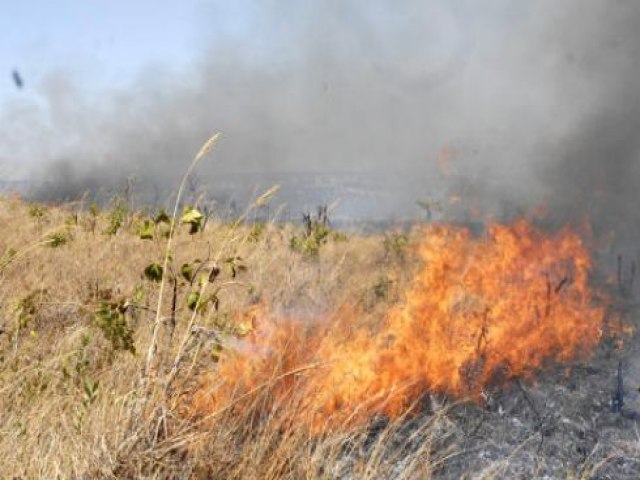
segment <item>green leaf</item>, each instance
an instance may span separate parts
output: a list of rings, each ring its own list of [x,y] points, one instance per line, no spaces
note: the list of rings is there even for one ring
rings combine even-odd
[[[38,220],[42,219],[46,214],[47,212],[46,208],[43,206],[34,204],[29,207],[29,215],[34,218]]]
[[[170,222],[170,218],[169,216],[163,208],[156,216],[154,219],[154,222],[157,226],[157,224],[164,223],[169,224]]]
[[[61,231],[52,233],[47,236],[47,245],[52,248],[56,248],[66,244],[70,241],[72,237],[70,233],[65,231]]]
[[[96,217],[98,216],[100,212],[100,208],[97,203],[96,204],[95,202],[90,205],[89,210],[90,214],[94,217]]]
[[[212,361],[216,363],[220,360],[220,357],[223,351],[223,347],[221,343],[218,341],[216,341],[213,346],[211,352]]]
[[[194,311],[198,305],[199,300],[201,295],[197,292],[192,292],[188,295],[187,300],[187,306],[190,310]]]
[[[134,292],[133,299],[133,303],[136,305],[140,305],[144,297],[144,289],[142,285],[137,285]]]
[[[112,345],[113,351],[125,350],[135,355],[135,349],[133,337],[134,330],[129,324],[125,315],[126,307],[124,304],[103,302],[95,312],[93,318],[94,322],[101,330],[106,339],[110,341]]]
[[[201,230],[204,217],[200,211],[193,207],[185,207],[180,221],[184,224],[189,224],[190,228],[189,233],[194,234]]]
[[[116,235],[125,222],[128,212],[127,207],[118,202],[114,207],[109,216],[109,223],[105,232],[106,234],[111,236]]]
[[[84,386],[84,390],[87,397],[90,398],[96,397],[95,396],[98,390],[99,382],[90,378],[86,380],[85,381]]]
[[[90,378],[85,380],[83,385],[84,393],[85,397],[83,403],[87,407],[94,403],[96,399],[98,391],[99,386],[99,382]]]
[[[195,208],[187,207],[183,213],[181,221],[184,223],[188,223],[197,222],[202,220],[203,216],[201,212]]]
[[[163,267],[157,263],[151,263],[144,269],[144,274],[147,279],[151,281],[160,282],[163,276]]]
[[[242,263],[242,259],[239,255],[234,257],[230,257],[225,260],[225,263],[233,279],[236,277],[238,273],[246,271],[247,267]]]
[[[140,238],[144,240],[151,240],[153,239],[154,229],[154,224],[149,220],[145,220],[144,224],[141,229],[140,232]]]
[[[193,268],[193,266],[188,263],[184,263],[181,268],[181,274],[188,282],[192,282],[194,273]]]

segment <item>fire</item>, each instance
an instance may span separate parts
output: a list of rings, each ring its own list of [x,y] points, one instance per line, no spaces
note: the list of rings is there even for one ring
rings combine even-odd
[[[257,327],[239,347],[222,359],[218,371],[211,374],[217,386],[207,379],[192,401],[196,412],[211,412],[253,395],[268,385],[271,406],[299,395],[296,422],[304,421],[313,427],[347,425],[366,421],[373,413],[395,417],[406,411],[427,392],[438,392],[462,398],[477,398],[487,389],[502,385],[514,378],[531,379],[536,372],[553,362],[561,362],[588,354],[602,336],[605,308],[598,305],[598,295],[588,285],[592,263],[589,253],[580,236],[569,228],[549,235],[525,219],[508,225],[492,224],[480,237],[464,227],[442,225],[426,227],[419,250],[424,266],[405,293],[403,302],[389,310],[380,326],[360,325],[357,309],[344,307],[328,320],[309,322],[293,319],[274,318],[264,307],[257,313]]]

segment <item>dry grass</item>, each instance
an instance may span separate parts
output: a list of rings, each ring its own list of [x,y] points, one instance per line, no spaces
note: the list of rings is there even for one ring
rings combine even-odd
[[[181,417],[178,399],[186,397],[203,371],[215,371],[216,365],[207,336],[192,333],[210,326],[213,308],[205,315],[194,315],[184,304],[191,287],[184,281],[177,288],[176,330],[170,333],[172,285],[167,283],[161,312],[156,315],[159,285],[144,278],[143,271],[150,262],[162,263],[166,239],[143,240],[137,235],[144,216],[129,212],[115,235],[107,235],[111,213],[107,209],[96,216],[76,205],[39,207],[43,214],[17,199],[5,198],[0,201],[0,270],[1,359],[0,388],[0,462],[3,476],[30,478],[111,477],[189,478],[334,478],[339,472],[350,472],[361,478],[375,478],[395,465],[382,445],[400,424],[387,425],[373,441],[367,430],[344,432],[320,437],[285,425],[291,405],[281,405],[259,421],[250,407],[243,416],[228,411],[204,422]],[[218,318],[241,312],[259,300],[310,319],[346,303],[358,303],[373,317],[396,298],[401,283],[407,280],[407,263],[385,247],[383,236],[351,236],[347,239],[329,239],[318,255],[307,255],[290,249],[291,236],[302,233],[296,226],[269,224],[257,235],[254,226],[211,221],[204,232],[191,235],[180,225],[173,239],[171,262],[177,266],[199,259],[224,266],[224,259],[239,256],[245,268],[234,277],[224,268],[215,284],[221,288]],[[131,301],[140,294],[136,310],[127,310],[127,324],[133,329],[136,353],[115,349],[95,322],[94,315],[101,304]],[[417,460],[431,455],[429,442],[414,452],[414,462],[402,471],[403,478],[423,478],[431,463]],[[153,349],[154,365],[145,386],[146,353],[150,347],[157,316],[158,320],[157,349]],[[63,242],[54,248],[51,233],[62,234]],[[176,376],[167,394],[167,377]]]
[[[0,477],[19,478],[168,478],[291,479],[376,478],[429,479],[462,451],[458,426],[445,408],[432,403],[429,414],[418,422],[410,414],[391,422],[379,418],[362,427],[313,433],[290,423],[302,399],[295,395],[283,403],[269,402],[270,384],[240,409],[221,409],[205,417],[184,415],[185,406],[203,375],[216,376],[216,337],[206,334],[220,327],[219,319],[228,319],[261,301],[274,307],[276,311],[313,319],[346,304],[359,306],[366,322],[375,322],[399,297],[416,267],[412,235],[394,246],[390,236],[349,234],[348,239],[330,236],[316,256],[291,249],[291,237],[302,235],[302,227],[269,223],[262,228],[212,220],[204,231],[191,236],[185,226],[177,226],[167,265],[179,266],[201,259],[206,273],[222,268],[214,283],[219,290],[219,311],[210,308],[200,316],[185,306],[193,287],[184,281],[178,283],[174,310],[171,281],[159,303],[159,284],[144,277],[145,266],[166,259],[167,241],[159,233],[154,240],[141,240],[138,233],[146,217],[138,212],[126,213],[116,235],[106,234],[113,218],[111,209],[95,214],[78,205],[32,207],[14,198],[1,198],[0,207],[0,341]],[[133,333],[135,354],[114,345],[96,322],[95,314],[103,304],[126,306],[125,321]],[[478,471],[469,471],[465,478],[503,478],[509,456]],[[569,478],[590,478],[598,470],[600,459],[566,472]],[[223,260],[237,257],[245,267],[234,276]],[[213,285],[205,281],[199,292],[212,291]],[[639,443],[628,448],[637,453]],[[514,456],[521,448],[514,445]]]

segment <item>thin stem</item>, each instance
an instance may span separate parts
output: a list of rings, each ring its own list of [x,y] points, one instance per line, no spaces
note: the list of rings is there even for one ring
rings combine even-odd
[[[177,213],[184,189],[190,174],[198,163],[203,158],[212,150],[221,134],[216,133],[206,141],[194,158],[182,179],[176,198],[170,225],[170,229],[165,250],[163,265],[163,274],[159,289],[157,309],[156,310],[156,317],[152,331],[152,337],[147,355],[146,364],[144,374],[145,378],[149,375],[157,347],[158,333],[162,318],[161,313],[162,303],[167,274],[166,274],[169,262],[175,229]]]

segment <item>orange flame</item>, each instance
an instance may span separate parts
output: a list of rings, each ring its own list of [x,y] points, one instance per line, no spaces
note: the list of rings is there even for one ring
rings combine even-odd
[[[478,397],[486,389],[519,377],[528,379],[550,362],[560,362],[589,353],[601,338],[605,311],[587,282],[593,262],[579,235],[567,228],[549,236],[524,219],[510,225],[492,224],[482,236],[474,236],[466,227],[433,226],[426,228],[419,251],[425,265],[405,294],[403,303],[392,308],[378,328],[360,325],[358,311],[344,307],[328,321],[307,323],[291,319],[272,319],[264,307],[259,313],[258,327],[238,349],[226,356],[212,377],[218,379],[219,386],[213,388],[207,379],[191,401],[196,412],[209,412],[222,408],[240,398],[247,399],[268,384],[271,405],[289,399],[296,393],[304,392],[295,421],[306,421],[312,428],[360,423],[378,412],[394,417],[405,411],[427,392],[439,392],[461,397]]]

